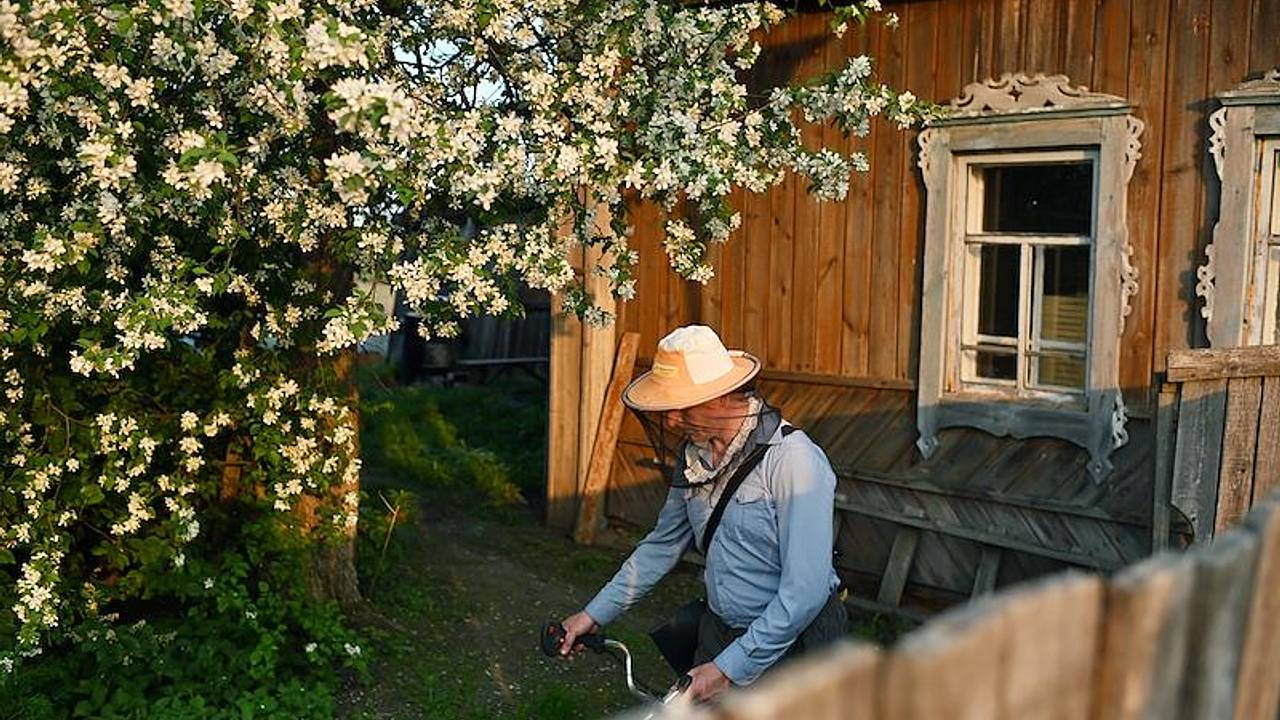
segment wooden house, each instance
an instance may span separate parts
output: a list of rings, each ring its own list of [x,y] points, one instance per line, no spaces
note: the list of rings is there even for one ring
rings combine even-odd
[[[953,108],[953,116],[920,133],[876,123],[867,139],[844,138],[834,127],[807,127],[806,141],[866,150],[872,172],[854,177],[847,200],[819,203],[795,177],[764,194],[735,194],[744,221],[728,243],[713,249],[716,278],[704,286],[682,281],[665,266],[660,207],[635,209],[633,246],[641,253],[637,300],[621,310],[617,327],[602,331],[559,320],[552,341],[548,522],[570,529],[586,492],[612,526],[650,527],[665,491],[637,422],[625,419],[606,479],[587,483],[591,454],[619,336],[639,332],[639,373],[660,337],[681,323],[702,322],[764,361],[761,392],[823,447],[838,473],[840,569],[866,605],[897,605],[906,586],[951,600],[1068,566],[1113,571],[1167,543],[1194,540],[1212,533],[1213,499],[1170,484],[1171,440],[1157,432],[1168,353],[1179,349],[1277,343],[1280,254],[1280,5],[1276,0],[923,0],[885,4],[902,19],[896,30],[875,23],[832,38],[825,13],[800,14],[764,38],[763,82],[811,76],[863,53],[874,58],[882,80]]]

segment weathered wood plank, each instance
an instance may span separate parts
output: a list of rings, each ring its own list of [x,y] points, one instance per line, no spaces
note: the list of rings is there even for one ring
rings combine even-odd
[[[1001,659],[1007,636],[1007,628],[994,601],[986,601],[944,614],[901,641],[889,654],[884,675],[879,720],[935,720],[940,717],[955,720],[987,720],[1000,717],[1001,689],[1005,681]]]
[[[1100,0],[1067,0],[1066,4],[1066,31],[1064,37],[1065,47],[1063,65],[1063,72],[1077,83],[1092,82],[1095,48],[1095,18]]]
[[[901,217],[897,267],[897,345],[894,377],[909,378],[916,371],[919,343],[918,313],[920,305],[920,278],[925,220],[925,190],[922,176],[918,170],[918,132],[900,132],[903,160],[907,165],[903,172]],[[905,6],[908,35],[906,61],[906,86],[919,97],[930,98],[936,96],[935,83],[939,60],[936,55],[939,35],[937,2],[915,2]]]
[[[818,214],[814,315],[809,322],[815,326],[814,370],[826,374],[840,374],[842,366],[842,319],[843,259],[848,196],[843,200],[833,200],[819,203]],[[823,66],[826,71],[837,71],[844,66],[847,59],[844,41],[833,37],[828,39],[823,49]],[[845,153],[849,144],[844,134],[832,121],[821,127],[821,139],[824,146]]]
[[[1218,480],[1218,497],[1215,518],[1215,533],[1220,533],[1227,527],[1236,523],[1248,510],[1251,504],[1255,454],[1259,428],[1259,410],[1261,402],[1262,378],[1234,378],[1228,381],[1226,414],[1223,435],[1223,447]]]
[[[1178,382],[1215,378],[1235,378],[1280,375],[1280,346],[1255,346],[1218,349],[1177,350],[1169,352],[1168,359],[1167,376],[1169,381]]]
[[[1131,0],[1106,0],[1099,2],[1095,20],[1095,59],[1093,65],[1093,78],[1090,87],[1098,91],[1125,97],[1128,92],[1128,74],[1130,50],[1130,36]]]
[[[1195,576],[1187,651],[1188,662],[1185,671],[1179,720],[1219,720],[1233,716],[1237,672],[1244,638],[1245,621],[1252,594],[1253,571],[1259,545],[1257,536],[1250,532],[1232,531],[1215,538],[1214,542],[1195,551]]]
[[[1062,72],[1066,19],[1066,6],[1073,4],[1070,0],[1028,0],[1027,15],[1027,35],[1023,66],[1029,73],[1040,72],[1051,75]],[[1084,82],[1073,77],[1076,83]]]
[[[623,335],[616,352],[615,362],[611,377],[603,399],[602,415],[599,421],[586,474],[585,482],[579,500],[579,509],[574,536],[576,542],[583,544],[592,544],[602,519],[602,508],[625,410],[622,400],[623,390],[631,380],[638,347],[639,333],[628,332]]]
[[[567,533],[571,531],[576,517],[578,482],[582,337],[582,323],[575,317],[565,315],[562,295],[552,297],[552,328],[550,344],[547,475],[547,504],[546,523],[550,529]],[[574,248],[570,261],[577,267],[581,267],[581,248]]]
[[[1157,419],[1155,425],[1155,468],[1153,489],[1152,538],[1152,553],[1169,547],[1170,513],[1172,503],[1172,475],[1175,455],[1178,403],[1177,385],[1167,384],[1161,388],[1158,398]]]
[[[1254,0],[1253,4],[1252,35],[1250,45],[1251,50],[1249,64],[1251,70],[1264,71],[1280,66],[1280,43],[1275,40],[1280,37],[1280,12],[1278,12],[1273,0]]]
[[[888,564],[883,574],[878,594],[877,601],[887,605],[896,606],[900,604],[901,599],[920,538],[920,530],[904,527],[899,529],[895,537]]]
[[[842,642],[829,650],[802,659],[764,678],[745,691],[731,694],[713,716],[718,720],[771,720],[777,718],[803,718],[807,720],[841,720],[845,718],[874,718],[879,692],[878,680],[883,656],[874,646],[862,643]]]
[[[1217,481],[1222,441],[1222,430],[1225,413],[1226,391],[1226,380],[1202,380],[1182,384],[1172,485],[1172,504],[1181,510],[1192,524],[1197,543],[1205,541],[1211,536],[1216,508]]]
[[[795,200],[793,262],[794,281],[791,309],[791,369],[804,372],[816,372],[817,326],[817,292],[820,216],[822,203],[809,191],[810,179],[802,176],[797,178],[794,188]],[[797,81],[804,81],[822,72],[824,67],[824,48],[829,32],[824,15],[808,14],[799,16],[791,21],[797,25],[797,42],[804,51],[794,76]],[[822,127],[806,122],[800,122],[801,139],[806,148],[815,149],[821,145],[823,137]]]
[[[864,376],[868,375],[869,329],[872,310],[871,295],[871,253],[873,242],[873,184],[880,171],[880,161],[876,158],[867,173],[854,172],[851,179],[845,217],[842,283],[841,374],[845,376]],[[846,49],[850,57],[869,55],[874,51],[879,24],[862,24],[847,34]],[[868,137],[851,141],[851,146],[870,157],[879,124],[872,124]]]
[[[1272,377],[1263,379],[1263,394],[1258,425],[1258,440],[1254,468],[1254,480],[1252,496],[1252,503],[1259,503],[1271,493],[1280,483],[1280,377]]]
[[[1000,549],[986,546],[982,548],[979,564],[974,577],[974,582],[971,597],[976,598],[994,592],[1001,560],[1003,554]]]
[[[868,372],[873,377],[896,377],[898,317],[896,302],[898,296],[898,254],[904,175],[909,163],[903,156],[904,145],[901,131],[882,118],[877,118],[873,162],[879,164],[875,176],[871,282],[874,289],[871,307]],[[880,33],[881,45],[876,56],[880,60],[879,79],[892,86],[901,87],[906,85],[908,38],[906,33],[887,30]],[[881,298],[894,298],[895,302],[882,302]]]
[[[580,499],[585,484],[587,469],[591,461],[592,446],[596,437],[613,363],[616,333],[612,326],[597,326],[587,323],[580,323],[582,350],[579,394],[578,449],[579,457],[577,465],[578,473],[576,493]],[[609,289],[608,279],[589,270],[599,265],[603,250],[597,246],[585,248],[583,258],[584,282],[596,305],[611,314],[615,309],[615,300]],[[597,223],[606,228],[610,220],[607,208],[602,205],[598,209]]]
[[[1025,56],[1026,42],[1027,10],[1028,0],[999,0],[996,15],[996,33],[992,50],[992,61],[993,73],[997,76],[1005,72],[1019,72],[1026,68]]]
[[[1002,618],[1008,628],[1006,639],[1008,645],[1003,654],[1002,712],[999,717],[1022,720],[1087,720],[1093,683],[1094,660],[1097,656],[1104,589],[1102,580],[1098,576],[1068,573],[997,597],[1001,605]]]
[[[1145,391],[1150,387],[1153,364],[1163,366],[1162,348],[1153,345],[1158,305],[1163,312],[1166,303],[1176,306],[1182,291],[1177,283],[1169,284],[1159,263],[1167,261],[1185,265],[1185,254],[1176,260],[1161,232],[1189,234],[1194,242],[1196,203],[1193,196],[1176,208],[1161,202],[1161,184],[1171,179],[1164,162],[1165,149],[1172,140],[1166,134],[1168,117],[1165,103],[1179,91],[1176,87],[1166,94],[1166,76],[1172,72],[1168,62],[1171,2],[1164,0],[1158,2],[1136,2],[1132,4],[1127,99],[1141,109],[1141,116],[1146,126],[1141,138],[1142,150],[1128,188],[1126,217],[1133,254],[1129,260],[1138,273],[1138,293],[1130,300],[1132,311],[1125,322],[1125,330],[1120,346],[1120,387],[1127,390],[1125,400],[1128,405],[1145,407],[1150,403]],[[1203,52],[1200,48],[1200,74],[1178,75],[1173,79],[1198,76],[1203,84]],[[1180,176],[1188,170],[1174,168],[1173,183],[1193,182],[1194,178],[1184,181]],[[1188,142],[1182,134],[1185,129],[1175,123],[1179,142]],[[1198,49],[1188,46],[1188,52],[1194,56]],[[1171,229],[1169,223],[1186,223]],[[1191,216],[1185,215],[1189,203]],[[1184,119],[1175,113],[1175,121]]]
[[[756,355],[767,364],[769,311],[769,300],[771,289],[769,264],[772,246],[770,204],[767,194],[744,193],[743,224],[745,231],[745,262],[742,277],[737,285],[742,297],[741,303],[743,311],[741,348]]]
[[[1274,499],[1258,504],[1245,522],[1246,528],[1257,534],[1259,545],[1252,596],[1249,604],[1245,638],[1239,665],[1234,720],[1275,720],[1280,709],[1280,624],[1276,620],[1280,615],[1280,505]]]
[[[1165,553],[1119,573],[1108,585],[1093,704],[1092,720],[1164,720],[1176,716],[1186,659],[1186,645],[1195,568],[1181,556]]]
[[[798,183],[793,173],[787,173],[782,181],[768,191],[771,218],[770,269],[770,286],[767,306],[769,319],[767,328],[768,338],[767,367],[779,370],[792,370],[792,355],[791,312],[794,281],[793,277],[795,233],[795,187]],[[797,37],[793,23],[785,23],[770,33],[775,43],[781,46],[795,41]]]
[[[742,348],[744,341],[744,295],[746,256],[749,240],[747,223],[741,223],[724,244],[717,246],[721,262],[719,293],[719,315],[702,316],[699,321],[718,330],[723,342],[730,348]],[[743,191],[737,189],[734,194],[734,205],[740,212],[743,207]]]

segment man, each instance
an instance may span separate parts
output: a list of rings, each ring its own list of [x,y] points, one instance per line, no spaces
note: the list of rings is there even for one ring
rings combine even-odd
[[[751,385],[761,363],[748,353],[727,351],[712,329],[695,325],[676,329],[660,341],[651,370],[633,381],[623,394],[624,401],[641,419],[661,459],[674,449],[672,485],[654,528],[639,544],[612,579],[583,610],[566,619],[562,655],[575,651],[575,639],[608,624],[647,593],[678,561],[691,544],[705,555],[706,611],[697,623],[697,649],[688,692],[695,701],[711,699],[732,685],[748,685],[778,661],[841,637],[846,613],[835,592],[839,583],[832,564],[835,476],[825,455],[805,434],[782,421],[780,414],[757,397]],[[709,520],[724,492],[732,492],[707,547],[701,547]],[[746,472],[736,490],[725,487],[740,467]]]

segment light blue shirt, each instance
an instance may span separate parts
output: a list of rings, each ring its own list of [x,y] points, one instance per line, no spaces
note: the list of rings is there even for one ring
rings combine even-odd
[[[835,476],[823,451],[802,432],[783,435],[780,425],[761,426],[756,434],[770,433],[766,442],[770,446],[760,463],[749,473],[728,504],[706,556],[704,580],[709,608],[730,626],[747,630],[714,659],[717,666],[736,685],[750,684],[778,660],[816,616],[839,583],[832,564]],[[645,595],[677,562],[690,545],[699,543],[714,506],[706,490],[671,488],[653,529],[639,544],[612,579],[584,609],[593,620],[605,626]],[[756,443],[748,442],[741,452],[750,453]]]

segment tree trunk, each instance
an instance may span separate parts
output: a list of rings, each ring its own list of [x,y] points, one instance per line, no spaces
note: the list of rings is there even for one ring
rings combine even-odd
[[[352,524],[337,535],[327,532],[315,533],[307,576],[307,590],[312,599],[336,601],[346,609],[361,601],[355,558],[356,525]],[[351,424],[353,432],[353,457],[358,459],[360,454],[358,405],[359,395],[356,379],[356,349],[345,349],[329,361],[340,390],[348,401],[351,409],[345,421]],[[313,530],[317,521],[317,512],[322,502],[329,505],[339,513],[344,512],[344,497],[360,491],[359,477],[357,472],[350,481],[334,485],[326,495],[321,497],[306,496],[300,504],[304,514],[304,529]]]

